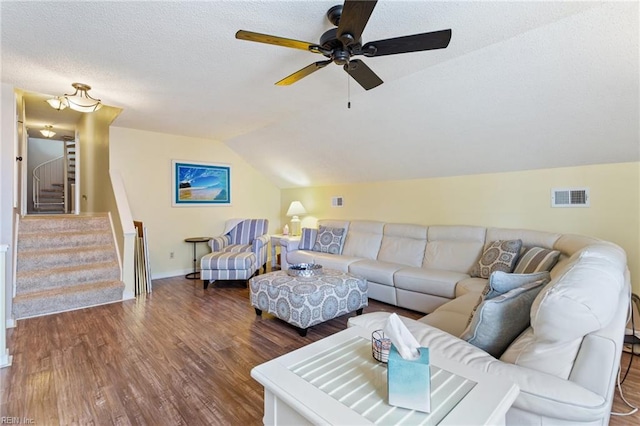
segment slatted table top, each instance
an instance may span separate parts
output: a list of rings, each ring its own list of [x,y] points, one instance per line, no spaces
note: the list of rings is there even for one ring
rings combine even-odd
[[[504,421],[504,415],[519,393],[517,386],[511,382],[435,356],[432,360],[431,371],[431,413],[426,413],[392,406],[387,403],[387,388],[386,365],[378,362],[371,356],[371,339],[361,327],[352,327],[254,368],[252,376],[312,423],[337,424],[375,424],[386,425],[409,424],[413,425],[498,424]]]

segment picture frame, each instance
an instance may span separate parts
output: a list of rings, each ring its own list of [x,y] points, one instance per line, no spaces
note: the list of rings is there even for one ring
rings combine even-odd
[[[172,206],[231,206],[231,165],[188,161],[172,160]]]

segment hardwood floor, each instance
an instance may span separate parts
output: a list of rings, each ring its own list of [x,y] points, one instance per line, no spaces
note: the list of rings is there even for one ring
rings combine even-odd
[[[258,318],[248,302],[249,292],[238,282],[220,282],[203,291],[201,282],[178,278],[154,280],[154,293],[134,300],[72,312],[18,321],[18,327],[9,331],[8,343],[13,359],[13,366],[0,370],[0,421],[14,416],[23,424],[31,422],[40,425],[129,425],[160,425],[261,424],[263,405],[262,387],[249,376],[251,368],[261,363],[344,329],[349,316],[341,317],[311,328],[306,337],[300,337],[295,328],[266,314]],[[623,386],[628,401],[640,405],[640,363],[637,358]],[[418,319],[422,314],[371,301],[366,311],[394,311]],[[611,425],[635,425],[640,423],[640,413],[630,417],[612,417]],[[628,411],[617,395],[614,410]],[[624,371],[628,362],[628,354],[623,359]]]

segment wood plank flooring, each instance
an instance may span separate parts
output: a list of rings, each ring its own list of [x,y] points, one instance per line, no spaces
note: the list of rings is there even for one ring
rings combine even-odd
[[[203,291],[201,282],[178,277],[154,281],[154,293],[131,301],[19,321],[18,327],[8,332],[8,343],[13,359],[13,366],[0,370],[0,419],[15,417],[23,424],[30,422],[39,425],[260,425],[262,420],[263,406],[262,387],[249,376],[252,367],[346,328],[347,315],[313,327],[301,338],[296,329],[266,314],[258,318],[249,304],[249,291],[239,282],[220,282]],[[623,387],[627,399],[636,405],[640,405],[640,360],[636,359]],[[371,300],[364,312],[393,311],[416,319],[423,315]],[[612,417],[611,425],[640,425],[640,413],[630,417]],[[618,395],[613,410],[627,411]],[[624,371],[629,360],[626,354],[623,359]]]

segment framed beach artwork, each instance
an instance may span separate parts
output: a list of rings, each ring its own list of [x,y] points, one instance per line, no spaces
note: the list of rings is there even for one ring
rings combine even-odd
[[[172,206],[231,205],[231,166],[223,164],[215,164],[172,160],[172,179],[173,185],[172,202]]]

